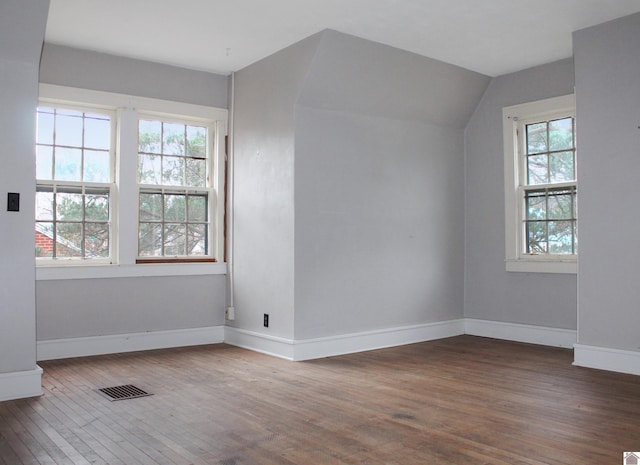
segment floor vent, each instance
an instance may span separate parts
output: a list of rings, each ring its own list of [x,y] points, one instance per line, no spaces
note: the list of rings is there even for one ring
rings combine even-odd
[[[111,401],[130,399],[142,397],[149,396],[153,395],[133,385],[124,385],[120,386],[110,387],[98,389],[98,391],[106,397]]]

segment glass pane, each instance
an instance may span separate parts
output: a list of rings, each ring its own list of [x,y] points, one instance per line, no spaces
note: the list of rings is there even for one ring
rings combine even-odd
[[[187,255],[194,256],[201,256],[207,254],[207,226],[203,224],[195,225],[188,225],[187,250]]]
[[[547,126],[545,122],[526,125],[527,149],[527,154],[534,154],[548,151],[547,136]]]
[[[192,159],[188,158],[186,161],[186,185],[194,187],[206,187],[206,159]]]
[[[206,158],[206,128],[203,127],[187,126],[187,155],[191,157],[202,158]]]
[[[572,118],[566,118],[558,120],[549,121],[549,150],[552,151],[572,149],[573,145],[573,129],[572,127],[573,123]]]
[[[81,171],[82,161],[82,149],[76,149],[57,147],[55,149],[55,180],[74,181],[82,181],[82,175]]]
[[[548,198],[548,219],[572,219],[572,196],[569,190],[557,193],[550,192]]]
[[[161,153],[161,122],[157,121],[153,121],[139,120],[139,152],[159,154]]]
[[[85,217],[86,221],[99,221],[108,222],[109,218],[109,198],[108,194],[87,194],[85,197]]]
[[[543,254],[547,252],[546,222],[526,222],[527,232],[527,244],[526,253],[531,254]]]
[[[82,223],[57,223],[56,234],[56,257],[82,257]]]
[[[525,198],[527,213],[527,220],[545,220],[547,216],[546,195],[543,193],[535,192],[537,193],[527,193]]]
[[[35,215],[35,219],[40,221],[43,220],[53,220],[54,198],[54,194],[51,192],[36,192],[36,205],[35,207],[36,211]]]
[[[139,155],[138,160],[138,181],[142,184],[154,184],[158,185],[162,184],[162,157],[158,155]]]
[[[109,227],[108,223],[86,223],[85,228],[85,254],[87,258],[109,258]]]
[[[578,227],[577,222],[574,222],[573,225],[573,232],[574,248],[574,252],[572,253],[577,254],[578,252],[578,236],[577,238],[578,232]]]
[[[109,150],[110,144],[111,129],[109,120],[89,118],[85,118],[84,137],[84,146],[91,148]]]
[[[164,240],[164,256],[182,256],[186,255],[186,228],[184,224],[166,224],[164,232],[165,233]]]
[[[527,156],[527,160],[528,184],[531,185],[545,184],[549,182],[548,173],[548,156],[544,154],[542,155]]]
[[[572,254],[572,242],[573,240],[572,221],[551,221],[549,224],[549,253],[556,254]]]
[[[54,141],[54,116],[51,109],[47,109],[51,111],[46,113],[41,110],[45,109],[39,109],[37,116],[37,144],[44,144],[53,145]]]
[[[141,223],[139,229],[139,256],[162,256],[162,224],[156,223]]]
[[[53,180],[53,147],[41,146],[36,146],[36,178],[44,180]]]
[[[207,196],[192,196],[194,195],[188,197],[188,221],[193,222],[203,222],[207,221]]]
[[[82,145],[83,124],[83,120],[80,113],[76,112],[64,112],[70,114],[74,113],[79,116],[66,116],[58,112],[56,117],[55,138],[55,145],[81,147]]]
[[[182,195],[166,194],[165,197],[165,204],[164,217],[165,221],[170,222],[182,222],[186,221],[186,196]]]
[[[162,222],[163,217],[163,209],[162,194],[155,194],[141,193],[139,203],[139,217],[140,221]]]
[[[97,182],[108,183],[110,180],[110,155],[108,151],[86,150],[84,152],[84,182]]]
[[[163,125],[163,154],[170,155],[185,155],[185,125],[181,124],[165,123]]]
[[[184,157],[163,157],[163,184],[168,185],[180,186],[184,185],[185,161]]]
[[[49,258],[53,257],[53,223],[45,223],[37,222],[35,226],[35,258]]]
[[[575,172],[573,158],[573,152],[561,152],[550,154],[549,166],[550,172],[550,182],[563,182],[575,180]]]
[[[83,217],[83,195],[79,193],[56,193],[56,213],[58,221],[82,221]]]

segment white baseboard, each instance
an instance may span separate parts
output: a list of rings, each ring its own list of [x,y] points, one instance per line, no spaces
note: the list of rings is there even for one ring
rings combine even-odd
[[[427,341],[460,335],[464,334],[464,323],[462,319],[440,322],[370,331],[334,336],[294,341],[294,360],[299,361],[378,349]]]
[[[42,395],[41,381],[43,370],[37,366],[32,370],[0,374],[0,401],[4,401],[22,398],[34,397]]]
[[[464,334],[464,323],[462,319],[449,321],[371,331],[304,340],[293,340],[275,337],[261,333],[229,327],[225,328],[225,343],[290,360],[297,361],[307,360],[377,349],[426,341]]]
[[[227,326],[225,329],[225,343],[231,345],[243,348],[257,352],[289,360],[294,360],[294,353],[293,349],[294,341],[290,339],[283,338],[261,333]]]
[[[224,342],[225,332],[224,326],[208,327],[161,331],[156,331],[88,337],[39,341],[37,343],[37,360],[49,360],[87,356],[168,348],[220,343]]]
[[[583,367],[599,369],[624,373],[640,375],[640,352],[593,346],[574,344],[574,365]]]
[[[499,339],[520,342],[551,346],[571,348],[576,343],[577,337],[577,332],[573,330],[562,329],[547,327],[492,321],[487,320],[465,319],[465,334]]]

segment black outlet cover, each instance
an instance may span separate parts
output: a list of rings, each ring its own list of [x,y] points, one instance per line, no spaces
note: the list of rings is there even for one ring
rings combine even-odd
[[[7,211],[18,212],[20,208],[20,194],[18,193],[13,193],[9,192],[7,196]]]

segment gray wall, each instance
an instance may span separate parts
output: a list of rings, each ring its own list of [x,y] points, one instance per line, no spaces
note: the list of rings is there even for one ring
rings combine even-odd
[[[638,211],[640,155],[640,13],[631,16],[576,32],[574,38],[579,155],[578,178],[580,193],[580,247],[578,295],[579,344],[640,351],[640,292],[638,265],[640,261],[640,249],[637,244],[640,221]]]
[[[236,73],[235,230],[236,326],[297,340],[454,319],[463,317],[463,193],[464,171],[463,128],[490,80],[485,76],[379,44],[327,30]],[[271,313],[271,328],[262,329],[262,313]]]
[[[43,49],[40,73],[40,82],[51,84],[154,98],[224,108],[228,107],[227,76],[192,70],[166,65],[47,43]]]
[[[576,329],[577,293],[576,275],[505,272],[504,160],[502,116],[502,107],[574,93],[573,60],[567,59],[515,73],[497,77],[492,80],[465,131],[465,295],[464,299],[465,317],[469,318],[570,329]],[[580,165],[582,161],[584,142],[582,134],[584,129],[582,120],[578,117]],[[582,234],[584,230],[581,211],[580,262],[582,262]],[[580,180],[581,210],[583,204],[582,187]]]
[[[235,77],[234,160],[234,224],[235,246],[234,250],[236,319],[230,326],[293,339],[294,301],[294,106],[320,37],[313,36],[237,72]],[[270,314],[270,328],[262,328],[262,313]]]
[[[37,340],[46,340],[162,330],[182,329],[224,325],[224,318],[226,277],[222,275],[201,276],[149,277],[40,281],[36,284]],[[46,44],[43,52],[40,81],[45,83],[154,98],[226,108],[228,92],[228,77],[55,45]],[[33,246],[30,247],[30,263],[33,268]]]
[[[0,127],[2,169],[0,169],[0,374],[32,370],[36,367],[35,313],[34,286],[35,278],[33,262],[35,175],[34,153],[35,141],[35,114],[38,92],[38,66],[48,11],[49,2],[40,0],[4,0],[0,5]],[[20,212],[8,212],[6,208],[7,192],[21,193]]]

